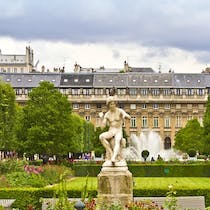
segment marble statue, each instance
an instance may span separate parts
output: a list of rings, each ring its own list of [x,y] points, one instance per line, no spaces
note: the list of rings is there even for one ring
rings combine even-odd
[[[109,110],[105,113],[105,115],[101,112],[99,115],[102,121],[102,123],[101,127],[105,127],[107,125],[109,126],[109,130],[105,132],[102,133],[99,137],[99,138],[106,150],[106,160],[103,166],[107,166],[116,165],[120,166],[121,165],[126,164],[124,159],[122,156],[122,150],[126,145],[126,141],[123,137],[123,133],[122,129],[124,121],[124,119],[129,119],[131,118],[129,114],[127,113],[122,109],[117,107],[117,102],[114,95],[108,97],[107,102],[106,101]]]

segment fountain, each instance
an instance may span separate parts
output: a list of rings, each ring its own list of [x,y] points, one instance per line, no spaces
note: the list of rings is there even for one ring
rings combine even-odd
[[[141,133],[139,137],[134,134],[131,135],[131,141],[130,146],[124,149],[123,154],[124,158],[127,160],[143,160],[141,154],[143,150],[148,150],[149,152],[149,157],[146,159],[151,161],[152,157],[155,161],[158,157],[159,154],[161,156],[163,160],[167,161],[171,159],[177,158],[177,154],[175,153],[173,149],[164,149],[164,145],[162,140],[161,139],[160,135],[156,132],[150,129],[142,132]]]

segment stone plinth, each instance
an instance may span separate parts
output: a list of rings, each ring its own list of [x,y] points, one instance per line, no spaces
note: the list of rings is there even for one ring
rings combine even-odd
[[[99,205],[101,210],[106,209],[108,209],[106,207],[112,204],[120,204],[123,206],[133,200],[133,182],[132,175],[129,170],[127,166],[103,166],[101,171],[98,175],[98,192],[97,205]]]

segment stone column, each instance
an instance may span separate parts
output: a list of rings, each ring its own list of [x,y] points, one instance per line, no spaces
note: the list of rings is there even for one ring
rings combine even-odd
[[[121,204],[121,206],[125,206],[128,203],[133,201],[133,180],[131,172],[128,169],[127,165],[122,166],[118,166],[112,165],[114,166],[103,166],[101,171],[98,175],[98,192],[97,205],[101,206],[100,207],[100,210],[106,210],[109,205],[113,204]]]

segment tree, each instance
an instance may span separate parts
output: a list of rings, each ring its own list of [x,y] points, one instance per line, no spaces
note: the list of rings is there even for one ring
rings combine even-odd
[[[14,139],[14,133],[15,135],[14,129],[15,121],[16,111],[15,94],[13,89],[10,85],[10,84],[5,83],[0,80],[0,149],[3,150],[11,150],[13,146],[12,143]]]
[[[204,151],[206,154],[210,154],[210,94],[208,97],[208,100],[206,104],[206,112],[205,110],[203,125],[204,123],[204,134],[205,144]]]
[[[200,125],[197,119],[193,119],[193,120],[188,121],[187,125],[183,128],[178,131],[175,137],[175,143],[174,147],[177,149],[187,153],[191,149],[193,149],[200,152],[201,154],[204,150],[204,142],[203,133],[203,129]]]
[[[149,155],[149,151],[147,150],[143,150],[141,154],[141,155],[144,160],[145,162],[146,160]]]
[[[29,94],[29,99],[23,109],[22,124],[19,129],[18,136],[20,143],[20,152],[25,152],[29,156],[36,154],[58,155],[58,156],[66,154],[74,148],[74,144],[72,136],[72,132],[74,124],[75,123],[71,117],[71,105],[68,101],[66,96],[62,95],[58,90],[56,90],[53,84],[49,82],[41,82],[39,87],[33,89]]]

